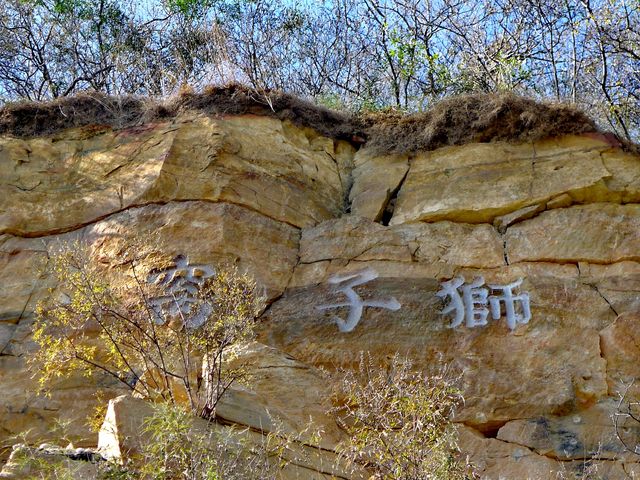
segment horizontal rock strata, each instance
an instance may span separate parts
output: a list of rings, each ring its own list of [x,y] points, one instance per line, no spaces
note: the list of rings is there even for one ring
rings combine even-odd
[[[466,401],[456,415],[462,451],[477,465],[481,479],[542,479],[576,475],[592,467],[604,478],[621,479],[640,474],[640,457],[625,451],[610,420],[619,408],[618,394],[626,392],[628,400],[640,400],[638,332],[640,323],[640,158],[611,145],[604,136],[571,136],[523,144],[496,143],[455,146],[412,155],[379,156],[276,119],[250,116],[227,117],[187,116],[168,122],[118,131],[91,126],[33,139],[0,137],[0,443],[29,428],[32,441],[50,440],[56,420],[72,420],[71,435],[77,445],[95,446],[97,440],[82,423],[95,404],[92,394],[100,387],[112,397],[123,393],[103,378],[93,383],[73,378],[58,384],[49,400],[38,396],[26,364],[34,347],[30,329],[36,304],[56,285],[40,269],[60,242],[83,240],[115,270],[125,240],[153,234],[166,253],[200,264],[232,263],[255,277],[270,303],[259,323],[258,339],[243,354],[261,374],[251,386],[234,389],[220,407],[221,418],[258,430],[277,417],[288,433],[302,428],[308,416],[325,430],[325,457],[300,468],[326,479],[330,451],[342,435],[329,414],[330,384],[319,368],[354,367],[365,350],[381,363],[397,352],[409,356],[424,372],[447,370],[456,377]],[[501,285],[523,280],[517,291],[530,295],[531,319],[510,329],[504,315],[484,326],[450,328],[452,315],[443,315],[442,283],[457,277]],[[339,278],[366,278],[352,288],[365,305],[355,324],[344,325],[352,310]],[[627,424],[623,441],[640,444],[640,425]]]

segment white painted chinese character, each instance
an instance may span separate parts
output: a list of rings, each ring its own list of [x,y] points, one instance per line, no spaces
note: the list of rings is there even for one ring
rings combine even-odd
[[[158,324],[163,324],[166,316],[172,316],[183,315],[189,327],[196,328],[202,325],[210,313],[210,306],[205,305],[197,312],[192,312],[193,306],[196,302],[196,295],[206,278],[213,276],[215,272],[211,266],[205,265],[189,264],[188,258],[180,254],[175,260],[175,267],[153,273],[148,276],[147,281],[162,287],[164,295],[150,299],[149,303],[154,315],[154,321]]]
[[[350,332],[355,328],[359,321],[363,312],[364,307],[370,307],[385,308],[394,311],[400,309],[401,305],[394,297],[386,300],[363,300],[352,288],[377,278],[378,276],[377,272],[370,268],[357,272],[333,276],[327,282],[337,286],[336,291],[341,292],[347,297],[348,301],[339,303],[320,305],[315,308],[319,310],[324,310],[343,307],[351,307],[346,321],[335,315],[333,316],[340,331],[343,332]]]
[[[461,325],[466,318],[466,327],[482,326],[487,324],[487,317],[489,313],[487,306],[487,302],[488,292],[486,288],[481,288],[484,284],[484,277],[476,277],[471,284],[464,284],[464,277],[457,277],[441,284],[442,289],[436,293],[436,296],[443,298],[450,297],[449,304],[442,310],[441,314],[445,315],[454,312],[454,317],[448,328],[455,328]],[[461,286],[462,296],[458,293]]]
[[[489,285],[490,289],[500,291],[500,294],[489,296],[489,289],[484,286],[484,277],[478,276],[469,284],[465,284],[464,277],[457,277],[449,281],[441,282],[441,290],[435,294],[442,299],[450,298],[447,305],[440,313],[444,315],[454,312],[453,318],[448,328],[456,328],[464,322],[467,327],[486,326],[490,307],[491,315],[494,320],[499,320],[501,316],[501,305],[504,304],[508,327],[512,330],[516,328],[517,324],[527,324],[531,317],[529,295],[525,293],[514,295],[513,290],[522,284],[522,278],[508,285]],[[521,313],[516,311],[516,302],[521,304]]]
[[[490,295],[489,300],[491,310],[492,318],[498,320],[501,316],[501,301],[505,306],[505,312],[507,319],[507,325],[511,330],[515,329],[518,323],[523,324],[528,323],[531,318],[530,305],[530,301],[528,293],[522,293],[518,295],[514,295],[512,290],[522,284],[523,279],[520,279],[510,284],[502,286],[500,285],[488,285],[492,290],[500,290],[502,293],[498,295]],[[516,313],[516,301],[520,302],[522,313]]]

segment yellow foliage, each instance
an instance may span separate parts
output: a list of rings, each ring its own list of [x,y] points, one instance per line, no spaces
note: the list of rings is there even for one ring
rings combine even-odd
[[[208,312],[204,322],[197,326],[189,325],[182,313],[173,315],[154,306],[151,299],[174,294],[164,290],[164,286],[143,282],[141,273],[150,271],[153,267],[143,262],[150,259],[161,268],[170,263],[161,255],[151,253],[147,245],[123,245],[121,252],[126,261],[127,271],[108,270],[97,262],[86,245],[75,243],[63,247],[51,258],[49,268],[58,282],[58,288],[38,306],[33,338],[40,347],[30,362],[41,388],[45,393],[52,382],[78,372],[88,377],[99,374],[109,376],[142,396],[177,403],[187,403],[192,410],[207,418],[213,418],[218,400],[235,381],[244,374],[242,368],[226,368],[227,353],[233,345],[252,339],[254,320],[262,307],[255,281],[234,269],[218,268],[215,274],[200,285],[191,308]],[[144,251],[145,258],[135,256]]]

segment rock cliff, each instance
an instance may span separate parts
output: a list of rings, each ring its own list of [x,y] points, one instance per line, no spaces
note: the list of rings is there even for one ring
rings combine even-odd
[[[274,414],[293,432],[310,418],[325,428],[327,450],[342,434],[326,412],[329,400],[324,374],[318,368],[354,367],[362,350],[381,360],[399,351],[426,372],[446,367],[460,374],[465,405],[457,414],[462,451],[470,456],[484,479],[554,478],[559,471],[571,478],[593,465],[601,478],[618,479],[640,477],[640,456],[626,452],[616,435],[611,417],[618,409],[618,394],[626,390],[628,399],[639,399],[640,351],[640,158],[602,134],[565,135],[528,142],[471,143],[416,153],[385,155],[276,118],[251,115],[223,116],[192,113],[168,120],[119,130],[98,126],[79,127],[31,138],[0,136],[0,442],[8,446],[11,436],[27,431],[29,441],[55,440],[55,422],[67,421],[75,446],[96,446],[97,440],[83,423],[96,402],[92,393],[101,388],[110,398],[123,393],[105,379],[92,384],[80,377],[59,382],[50,398],[40,397],[25,365],[35,345],[30,337],[36,303],[55,285],[41,270],[50,252],[61,241],[83,239],[104,259],[117,259],[123,239],[152,233],[162,239],[168,253],[198,264],[233,263],[253,275],[271,303],[260,319],[258,341],[245,352],[261,375],[252,386],[232,391],[218,411],[230,422],[265,428]],[[473,292],[475,301],[462,324],[450,329],[456,312],[443,315],[443,284],[457,278],[469,285],[479,277]],[[514,289],[515,320],[508,322],[504,294],[497,320],[490,316],[487,294],[521,281]],[[628,424],[624,430],[628,442],[640,443],[640,424]],[[361,316],[344,304],[349,287],[361,304]],[[531,318],[525,318],[523,295],[528,295]],[[330,478],[317,472],[307,478]]]

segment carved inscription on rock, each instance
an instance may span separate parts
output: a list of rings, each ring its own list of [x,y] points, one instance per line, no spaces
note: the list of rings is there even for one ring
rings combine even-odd
[[[335,285],[334,290],[338,293],[342,293],[347,297],[347,301],[320,305],[315,308],[321,311],[343,307],[349,307],[350,309],[346,320],[334,315],[332,315],[338,327],[341,332],[351,332],[359,322],[365,307],[385,308],[394,311],[400,309],[401,305],[394,297],[380,300],[363,300],[354,288],[377,278],[378,274],[375,270],[368,268],[361,271],[349,274],[335,275],[328,280],[329,284]]]
[[[499,320],[502,315],[503,306],[508,326],[513,331],[518,324],[527,324],[531,318],[529,293],[515,294],[514,290],[521,286],[523,280],[519,279],[507,285],[485,284],[484,277],[478,276],[471,283],[465,284],[464,277],[457,277],[441,283],[441,289],[435,295],[444,299],[447,303],[441,314],[446,315],[452,314],[452,320],[448,328],[455,328],[463,324],[470,328],[487,325],[489,312],[493,320]]]
[[[187,257],[180,254],[174,261],[175,266],[148,275],[147,281],[160,287],[164,293],[163,295],[150,299],[149,303],[152,309],[156,323],[160,324],[164,323],[166,318],[181,316],[187,326],[194,328],[201,326],[211,312],[209,306],[205,304],[195,311],[198,291],[206,279],[214,275],[215,271],[212,266],[200,264],[190,264]]]

